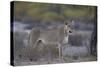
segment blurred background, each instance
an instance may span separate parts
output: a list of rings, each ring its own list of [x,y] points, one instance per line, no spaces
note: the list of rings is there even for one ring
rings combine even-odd
[[[17,21],[23,24],[23,23],[30,24],[31,24],[32,25],[28,27],[28,28],[32,28],[31,27],[33,24],[33,27],[38,25],[42,25],[42,27],[44,23],[45,24],[49,25],[55,22],[57,22],[54,24],[61,23],[62,23],[67,20],[70,21],[74,20],[76,22],[76,27],[78,26],[82,26],[82,27],[86,25],[84,24],[88,25],[93,23],[95,18],[94,19],[95,15],[95,11],[96,7],[94,6],[88,6],[84,5],[86,6],[78,5],[69,5],[59,4],[59,5],[57,4],[39,3],[20,2],[16,1],[15,3],[14,1],[14,21]],[[79,23],[83,23],[83,25],[77,25],[77,24],[81,24]]]

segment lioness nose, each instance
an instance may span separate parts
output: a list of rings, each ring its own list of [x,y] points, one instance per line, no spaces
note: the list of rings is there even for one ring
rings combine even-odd
[[[69,31],[69,33],[72,33],[72,31]]]

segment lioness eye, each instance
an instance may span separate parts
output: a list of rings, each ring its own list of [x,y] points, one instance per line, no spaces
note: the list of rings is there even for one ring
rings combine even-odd
[[[70,25],[67,26],[70,27]]]

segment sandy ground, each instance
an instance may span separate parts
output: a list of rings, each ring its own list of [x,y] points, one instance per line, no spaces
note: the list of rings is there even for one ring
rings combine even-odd
[[[84,62],[97,61],[97,60],[96,56],[88,56],[86,57],[76,57],[78,58],[72,57],[64,57],[64,60],[55,59],[51,60],[42,60],[35,62],[34,61],[30,62],[29,61],[23,62],[19,61],[21,62],[17,61],[15,62],[15,66],[18,65],[18,66],[29,65],[41,65],[48,64],[52,64],[65,63],[71,63]]]

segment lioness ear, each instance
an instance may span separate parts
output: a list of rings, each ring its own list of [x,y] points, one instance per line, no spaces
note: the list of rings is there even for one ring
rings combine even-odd
[[[71,22],[72,27],[73,26],[75,25],[75,21],[73,19]]]
[[[68,22],[65,21],[64,24],[67,25],[68,25]]]

